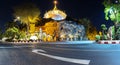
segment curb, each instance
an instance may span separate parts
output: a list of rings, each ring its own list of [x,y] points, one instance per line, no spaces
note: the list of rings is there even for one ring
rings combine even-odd
[[[100,44],[120,44],[120,40],[101,40],[97,42]]]
[[[1,42],[0,44],[2,44],[7,45],[5,44],[10,45],[26,45],[39,44],[91,44],[96,42],[94,41],[58,41],[56,42],[19,42],[21,43],[17,42],[19,43],[11,42]]]

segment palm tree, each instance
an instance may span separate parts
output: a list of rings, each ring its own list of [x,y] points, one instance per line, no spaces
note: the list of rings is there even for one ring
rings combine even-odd
[[[38,20],[39,20],[40,11],[38,7],[37,9],[37,6],[32,3],[24,3],[24,4],[14,7],[14,14],[12,14],[16,17],[20,17],[20,22],[27,25],[27,33],[29,33],[31,28],[30,25],[36,26],[35,25],[35,24],[37,21]]]

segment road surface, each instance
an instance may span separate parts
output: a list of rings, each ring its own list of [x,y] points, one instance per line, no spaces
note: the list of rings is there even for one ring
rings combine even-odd
[[[34,44],[28,45],[30,44],[26,45],[0,45],[0,65],[120,65],[120,44],[96,44],[98,43],[90,44],[59,44],[55,43],[57,44]]]

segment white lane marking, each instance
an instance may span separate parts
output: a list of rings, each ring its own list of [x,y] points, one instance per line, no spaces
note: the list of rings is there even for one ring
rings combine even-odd
[[[69,58],[57,56],[47,54],[43,53],[41,53],[41,51],[44,51],[40,49],[34,49],[31,51],[37,54],[51,58],[63,61],[68,62],[79,64],[82,64],[89,65],[90,61],[91,60],[87,60],[79,59]],[[40,52],[39,52],[39,51],[40,51]]]
[[[40,51],[41,52],[45,52],[46,54],[46,51],[41,49],[33,49],[32,53],[33,52],[37,52]]]

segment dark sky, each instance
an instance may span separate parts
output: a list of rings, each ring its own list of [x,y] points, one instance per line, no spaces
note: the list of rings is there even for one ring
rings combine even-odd
[[[87,18],[90,19],[93,24],[93,25],[97,27],[97,29],[100,29],[100,25],[104,23],[105,24],[110,24],[106,26],[112,25],[112,22],[106,22],[106,20],[104,18],[104,5],[103,7],[102,2],[105,0],[58,0],[59,4],[58,2],[58,7],[59,9],[64,11],[66,12],[68,16],[79,19],[83,18]],[[44,13],[49,10],[53,8],[53,0],[0,0],[0,27],[3,27],[5,23],[11,21],[13,19],[12,12],[13,14],[13,10],[12,8],[17,5],[21,4],[28,1],[35,3],[40,9],[42,18],[44,14]]]

